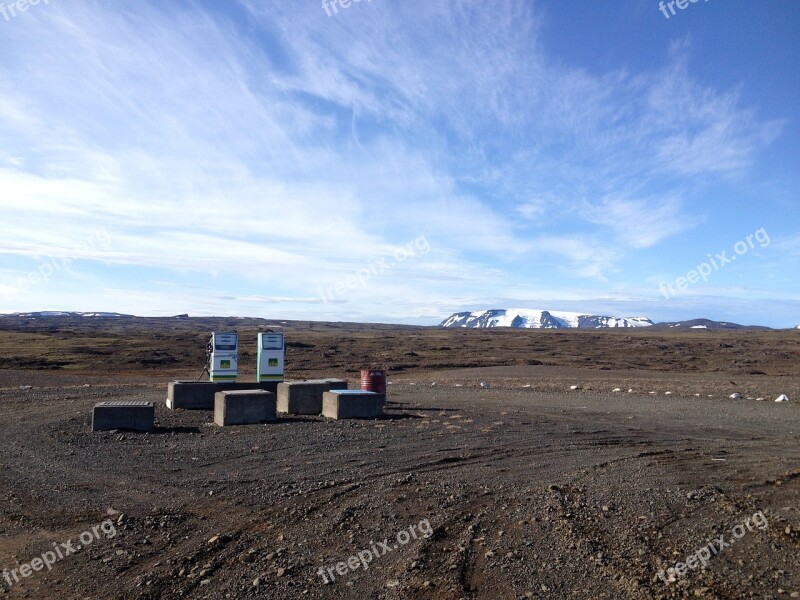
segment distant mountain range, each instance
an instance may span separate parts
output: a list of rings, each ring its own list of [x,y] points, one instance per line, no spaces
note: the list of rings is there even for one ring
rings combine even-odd
[[[63,317],[83,317],[106,318],[113,318],[132,317],[132,315],[127,315],[118,313],[102,312],[80,312],[58,311],[40,311],[36,312],[30,312],[24,313],[20,312],[12,313],[4,316],[10,316],[32,318]]]
[[[760,326],[746,326],[734,323],[715,321],[707,319],[693,319],[693,320],[673,322],[664,322],[656,324],[654,327],[668,329],[674,328],[693,329],[726,330],[733,330],[746,328],[749,329],[769,329],[771,328]]]
[[[440,327],[457,328],[496,328],[500,327],[519,328],[565,329],[569,328],[584,329],[633,328],[649,327],[655,329],[733,330],[744,328],[753,329],[771,329],[763,326],[746,326],[734,323],[701,319],[655,323],[647,317],[615,317],[572,312],[525,309],[494,309],[474,312],[460,312],[454,314],[439,324]],[[134,315],[110,312],[41,311],[0,314],[0,317],[11,317],[35,319],[59,318],[132,319],[141,318]],[[171,319],[190,319],[188,313],[164,318]]]
[[[645,327],[654,325],[652,321],[645,317],[628,317],[624,318],[607,316],[592,315],[583,313],[529,309],[493,309],[484,311],[456,313],[441,323],[443,327],[481,328],[505,327],[516,328],[538,328],[551,329],[574,328],[584,329]]]
[[[441,322],[440,327],[459,328],[494,328],[498,327],[544,329],[564,329],[569,328],[586,329],[631,328],[651,327],[657,329],[671,329],[675,328],[706,330],[740,329],[746,327],[735,323],[714,321],[707,319],[697,319],[685,321],[655,323],[647,317],[615,317],[573,312],[553,311],[533,309],[493,309],[474,312],[458,312]],[[764,326],[759,329],[769,329]]]
[[[5,314],[0,314],[0,316],[10,317],[31,318],[124,318],[128,319],[133,318],[138,318],[133,315],[110,312],[84,312],[62,311],[39,311],[37,312],[20,312]],[[188,313],[167,318],[184,319],[189,319]]]

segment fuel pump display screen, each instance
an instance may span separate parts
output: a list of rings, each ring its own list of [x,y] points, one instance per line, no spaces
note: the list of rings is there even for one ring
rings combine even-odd
[[[267,350],[279,350],[283,348],[284,337],[283,334],[264,334],[261,336],[262,340],[262,349]]]
[[[217,351],[226,351],[233,352],[238,350],[238,336],[231,334],[216,334],[214,337],[214,349]]]

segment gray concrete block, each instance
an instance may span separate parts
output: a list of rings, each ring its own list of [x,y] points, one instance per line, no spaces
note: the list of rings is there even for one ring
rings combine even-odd
[[[373,392],[358,390],[333,390],[323,393],[323,416],[334,419],[376,418],[382,416],[386,396]]]
[[[274,393],[261,390],[235,390],[217,392],[215,396],[215,423],[220,426],[247,425],[275,421],[277,417],[276,406],[276,397]]]
[[[215,394],[221,391],[246,390],[263,390],[276,393],[279,382],[217,382],[195,381],[176,381],[168,384],[168,394],[166,402],[167,407],[171,409],[215,410]]]
[[[323,393],[332,390],[346,390],[348,385],[346,381],[338,379],[319,379],[294,382],[283,382],[278,385],[277,400],[277,406],[278,412],[299,415],[318,415],[322,413]]]
[[[92,418],[92,431],[104,431],[116,429],[138,431],[152,431],[154,427],[154,415],[155,411],[153,402],[139,401],[107,401],[99,403],[94,406]]]

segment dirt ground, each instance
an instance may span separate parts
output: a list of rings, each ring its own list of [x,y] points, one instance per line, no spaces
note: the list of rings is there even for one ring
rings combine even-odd
[[[133,319],[112,323],[82,319],[0,320],[0,598],[420,598],[424,599],[571,598],[800,598],[800,331],[488,331],[223,319]],[[287,335],[287,378],[340,376],[356,388],[359,368],[385,365],[391,382],[384,419],[334,422],[317,417],[281,417],[277,423],[220,429],[207,411],[170,411],[164,404],[167,381],[199,377],[208,331],[237,329],[245,349],[255,346],[255,332],[280,326]],[[112,399],[156,402],[157,431],[150,434],[89,431],[93,404]],[[253,380],[254,353],[243,353],[243,380]],[[57,556],[48,569],[34,559]],[[792,402],[773,402],[783,392]]]

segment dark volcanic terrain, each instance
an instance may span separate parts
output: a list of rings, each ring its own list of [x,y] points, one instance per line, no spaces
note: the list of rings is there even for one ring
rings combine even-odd
[[[101,538],[11,586],[0,577],[0,598],[433,598],[800,598],[800,331],[474,330],[235,319],[182,319],[0,318],[0,569],[13,570],[110,519],[116,535]],[[200,376],[209,331],[237,330],[241,334],[243,381],[254,378],[256,333],[273,327],[287,333],[287,378],[344,377],[356,388],[361,367],[387,367],[391,383],[386,417],[375,421],[329,421],[315,417],[281,417],[277,424],[219,429],[208,411],[169,411],[164,404],[167,381]],[[113,398],[155,401],[157,429],[153,434],[90,433],[92,404]],[[721,538],[727,546],[668,584],[657,575]],[[373,548],[379,553],[366,565],[336,573],[337,564]],[[788,394],[790,403],[774,403],[778,394]],[[402,538],[412,525],[416,537]]]

